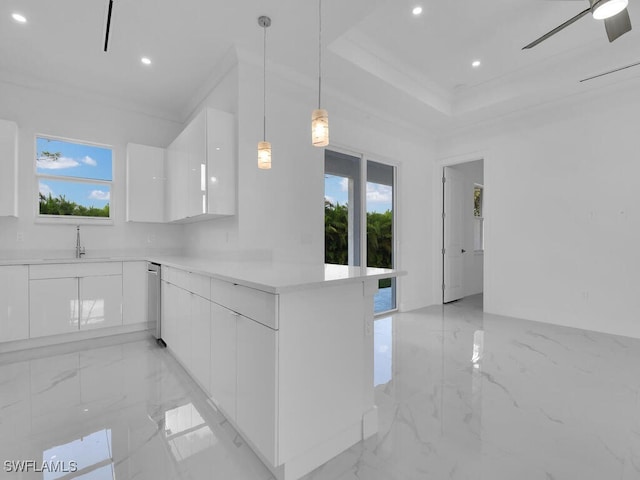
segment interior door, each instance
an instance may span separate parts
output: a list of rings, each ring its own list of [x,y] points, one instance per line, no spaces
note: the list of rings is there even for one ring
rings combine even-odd
[[[463,245],[463,189],[461,174],[453,167],[444,167],[443,178],[443,302],[447,303],[463,298],[463,256],[464,252]]]

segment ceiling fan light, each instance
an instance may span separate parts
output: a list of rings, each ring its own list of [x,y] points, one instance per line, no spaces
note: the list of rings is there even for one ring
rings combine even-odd
[[[609,18],[618,14],[628,6],[628,0],[601,0],[595,4],[592,13],[594,19],[600,20],[604,19]]]

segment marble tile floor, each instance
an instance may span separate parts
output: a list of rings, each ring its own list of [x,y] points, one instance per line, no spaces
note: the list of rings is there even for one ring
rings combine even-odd
[[[478,295],[446,306],[436,306],[375,320],[375,379],[380,428],[378,435],[356,445],[303,478],[306,480],[416,480],[420,479],[489,480],[640,480],[640,340],[566,328],[482,313],[482,299]],[[138,334],[0,355],[0,479],[183,479],[268,480],[270,473],[219,414],[208,405],[205,396],[169,354]],[[78,472],[68,474],[23,474],[6,471],[5,460],[78,460]]]

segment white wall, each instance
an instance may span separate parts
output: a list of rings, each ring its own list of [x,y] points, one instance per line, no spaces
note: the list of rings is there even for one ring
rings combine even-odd
[[[174,251],[182,246],[182,226],[125,223],[125,163],[127,142],[166,146],[177,134],[181,127],[179,123],[124,110],[102,102],[63,92],[48,91],[0,82],[0,117],[17,123],[19,131],[18,218],[0,218],[0,256],[5,257],[40,258],[44,255],[59,256],[73,256],[75,246],[75,225],[44,225],[35,223],[37,184],[34,174],[35,148],[35,134],[43,134],[110,145],[113,147],[114,173],[111,206],[114,222],[112,226],[82,226],[82,237],[88,256],[100,256],[114,254]]]
[[[474,189],[476,184],[484,184],[483,165],[483,159],[452,166],[462,174],[461,178],[463,194],[463,224],[462,228],[463,236],[463,241],[462,248],[467,251],[463,256],[463,296],[468,296],[478,294],[483,292],[483,262],[484,252],[474,252],[474,232],[475,220],[473,211],[474,199]]]
[[[487,312],[629,336],[640,337],[640,302],[638,272],[640,264],[640,203],[637,198],[640,169],[637,139],[637,106],[640,102],[640,91],[619,85],[614,94],[588,98],[572,98],[554,108],[543,107],[441,141],[439,152],[441,158],[475,155],[485,160],[486,209],[484,303]]]
[[[238,216],[228,219],[218,219],[185,226],[187,250],[191,253],[239,260],[248,259],[301,262],[324,262],[324,171],[323,150],[310,145],[311,111],[315,108],[316,96],[315,85],[277,68],[268,72],[267,99],[267,139],[272,143],[273,165],[272,170],[262,171],[257,168],[257,142],[262,139],[262,72],[260,66],[241,55],[238,64],[217,84],[203,104],[238,114]],[[431,261],[428,253],[432,247],[430,231],[432,194],[426,186],[430,185],[435,148],[432,141],[408,134],[383,123],[340,102],[334,102],[328,94],[324,106],[329,110],[331,130],[331,148],[365,154],[372,160],[398,162],[398,228],[400,241],[397,265],[409,274],[399,281],[399,307],[406,310],[432,304]],[[235,94],[238,99],[237,105],[229,101]]]

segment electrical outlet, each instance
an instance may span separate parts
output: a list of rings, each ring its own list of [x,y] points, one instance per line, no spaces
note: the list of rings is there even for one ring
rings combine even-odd
[[[16,241],[19,242],[23,242],[24,240],[24,233],[20,231],[16,233]]]

